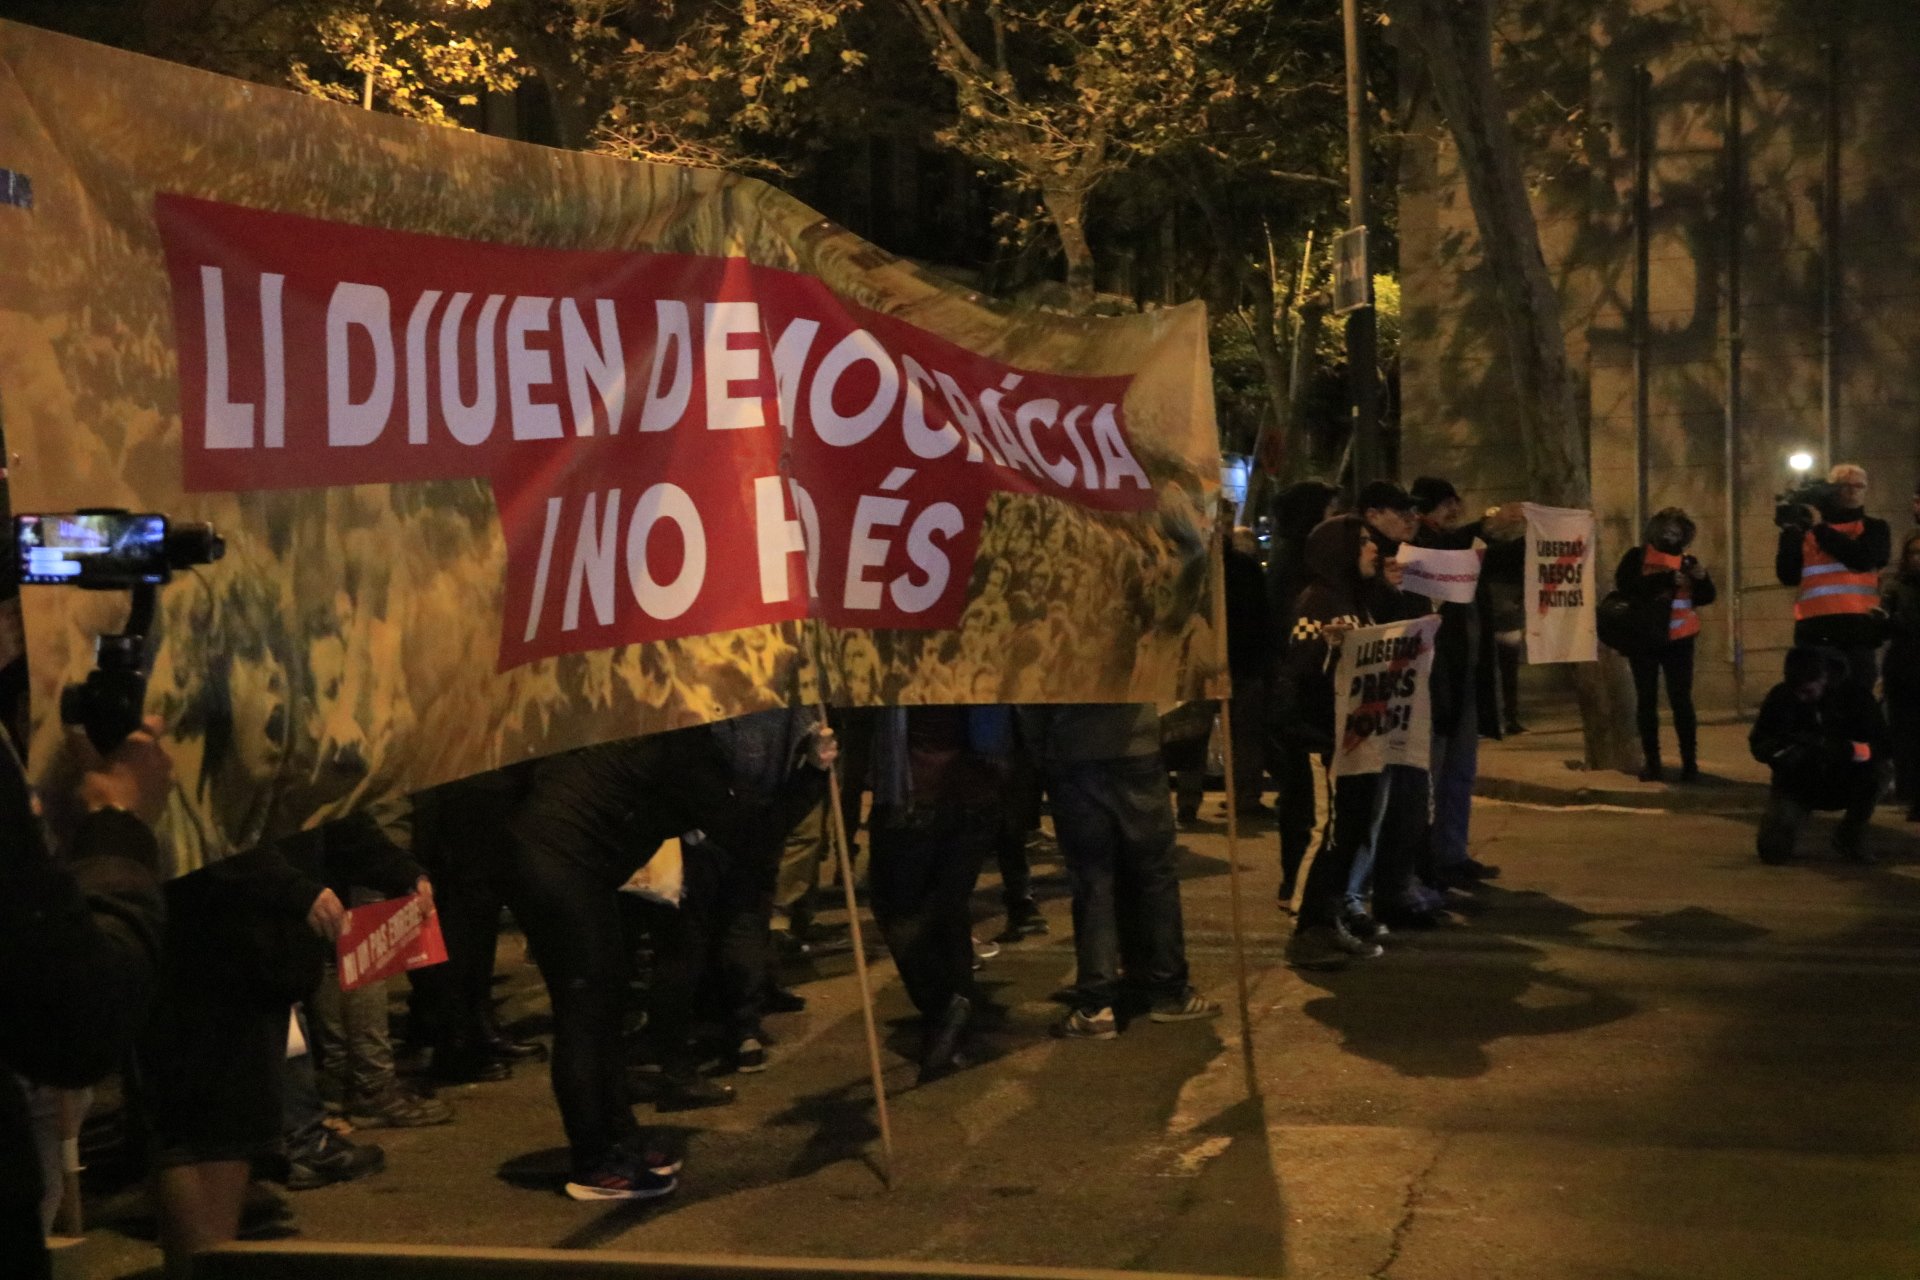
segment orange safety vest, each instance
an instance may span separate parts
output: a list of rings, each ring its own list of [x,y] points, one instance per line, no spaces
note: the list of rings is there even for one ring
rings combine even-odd
[[[1827,553],[1810,531],[1804,536],[1802,572],[1795,607],[1796,621],[1836,615],[1865,615],[1878,606],[1880,598],[1878,575],[1871,572],[1856,573]],[[1830,525],[1838,532],[1857,539],[1864,531],[1864,519]]]
[[[1672,610],[1669,626],[1669,642],[1697,635],[1701,628],[1700,619],[1694,607],[1690,577],[1677,590],[1672,602]],[[1671,574],[1683,570],[1683,556],[1667,554],[1648,545],[1644,550],[1643,572],[1647,574]]]

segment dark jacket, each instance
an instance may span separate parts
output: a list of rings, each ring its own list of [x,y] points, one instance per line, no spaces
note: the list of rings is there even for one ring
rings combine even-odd
[[[1225,606],[1230,674],[1234,681],[1263,679],[1270,673],[1276,654],[1265,578],[1257,560],[1229,545],[1224,554]]]
[[[1650,608],[1657,607],[1664,618],[1669,614],[1678,589],[1668,573],[1644,573],[1646,546],[1642,545],[1626,551],[1617,567],[1614,580],[1616,589],[1623,595]],[[1692,602],[1695,609],[1711,605],[1717,598],[1717,589],[1708,574],[1692,582]],[[1690,570],[1697,562],[1694,556],[1687,555],[1683,557],[1682,571]]]
[[[25,776],[10,748],[0,746],[0,1211],[17,1224],[27,1212],[37,1221],[41,1174],[22,1095],[12,1077],[16,1073],[36,1083],[67,1087],[90,1085],[118,1066],[143,1022],[155,982],[165,912],[156,877],[159,850],[150,831],[122,811],[104,811],[81,821],[61,863],[51,855],[44,831],[31,813]]]
[[[1855,508],[1825,513],[1826,523],[1812,527],[1811,534],[1821,549],[1855,573],[1878,572],[1886,567],[1891,557],[1891,536],[1888,524]],[[1836,614],[1807,619],[1796,624],[1795,643],[1850,648],[1877,645],[1882,638],[1881,621],[1866,614]],[[1776,577],[1783,586],[1798,587],[1802,578],[1805,532],[1795,527],[1780,530],[1776,553]],[[1862,534],[1853,538],[1834,529],[1834,524],[1863,521]]]
[[[1335,737],[1335,673],[1338,651],[1327,644],[1322,632],[1330,622],[1364,627],[1377,621],[1369,611],[1372,581],[1359,577],[1358,562],[1361,540],[1369,536],[1363,522],[1356,516],[1339,516],[1320,525],[1308,539],[1305,561],[1311,580],[1302,593],[1289,627],[1285,653],[1275,687],[1278,721],[1283,739],[1297,749],[1324,753],[1333,750]]]
[[[1287,487],[1275,500],[1274,527],[1267,568],[1268,601],[1270,618],[1276,627],[1286,625],[1293,617],[1299,595],[1309,582],[1304,559],[1307,540],[1313,531],[1325,518],[1326,508],[1339,492],[1332,486],[1319,481],[1306,481]],[[1276,635],[1275,641],[1283,647],[1285,635]]]
[[[1019,708],[1021,735],[1043,767],[1157,756],[1160,751],[1160,719],[1152,704],[1086,704],[1028,705]]]
[[[1879,768],[1886,755],[1888,740],[1885,723],[1870,693],[1838,672],[1830,677],[1822,698],[1814,704],[1800,701],[1788,683],[1777,684],[1766,696],[1750,734],[1750,749],[1756,759],[1772,768],[1772,788],[1817,808],[1842,807],[1851,791],[1847,781],[1850,770]],[[1855,762],[1855,742],[1867,743],[1872,757],[1868,763]]]

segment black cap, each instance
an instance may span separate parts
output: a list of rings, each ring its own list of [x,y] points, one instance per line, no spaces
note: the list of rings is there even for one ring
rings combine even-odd
[[[1399,511],[1412,510],[1416,505],[1414,499],[1395,482],[1384,480],[1377,480],[1368,484],[1361,489],[1356,499],[1355,510],[1362,513],[1369,510],[1384,509]]]
[[[1457,489],[1448,481],[1439,477],[1424,476],[1418,478],[1412,483],[1410,492],[1419,513],[1427,514],[1432,512],[1445,502],[1460,499]]]

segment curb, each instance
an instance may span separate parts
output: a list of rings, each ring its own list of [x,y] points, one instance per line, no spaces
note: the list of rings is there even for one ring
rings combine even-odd
[[[1476,780],[1475,795],[1490,799],[1558,807],[1605,805],[1651,813],[1675,813],[1720,814],[1757,812],[1764,808],[1765,789],[1741,785],[1670,788],[1663,794],[1598,786],[1561,787],[1543,783],[1481,774]]]

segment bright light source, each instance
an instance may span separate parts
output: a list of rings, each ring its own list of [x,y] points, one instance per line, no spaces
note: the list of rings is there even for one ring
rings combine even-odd
[[[1794,472],[1803,474],[1812,470],[1814,463],[1814,458],[1809,452],[1799,451],[1791,455],[1788,459],[1788,464]]]

